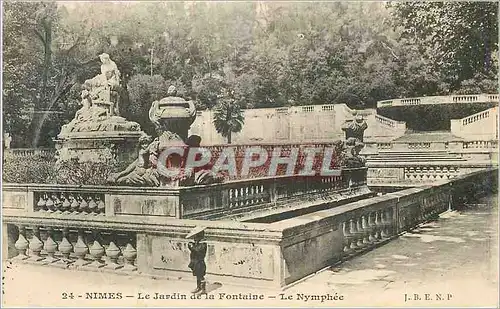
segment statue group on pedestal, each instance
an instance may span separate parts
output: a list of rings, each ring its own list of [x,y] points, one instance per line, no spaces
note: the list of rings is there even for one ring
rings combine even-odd
[[[85,81],[83,85],[83,89],[81,93],[81,103],[82,107],[77,111],[73,120],[69,123],[63,126],[61,130],[61,138],[68,134],[78,132],[109,131],[140,131],[140,127],[138,123],[129,121],[120,116],[119,105],[119,92],[121,91],[120,82],[120,73],[115,62],[111,60],[108,54],[100,54],[101,66],[101,74]]]

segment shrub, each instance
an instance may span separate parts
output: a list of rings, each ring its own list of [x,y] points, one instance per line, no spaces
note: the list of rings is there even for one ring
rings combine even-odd
[[[40,154],[36,154],[21,156],[16,156],[4,151],[4,158],[2,176],[3,182],[20,183],[55,183],[56,176],[55,163],[55,158],[51,158]]]

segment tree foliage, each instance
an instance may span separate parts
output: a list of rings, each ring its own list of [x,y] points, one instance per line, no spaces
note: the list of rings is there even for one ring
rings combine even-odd
[[[456,91],[460,89],[463,81],[476,79],[480,79],[480,83],[485,83],[485,90],[496,91],[496,86],[492,89],[488,87],[489,81],[496,79],[498,60],[494,56],[498,50],[498,4],[494,2],[400,2],[393,5],[394,9],[395,23],[402,27],[402,37],[406,38],[416,45],[427,60],[431,62],[431,67],[441,74],[442,80],[450,85],[450,91]]]

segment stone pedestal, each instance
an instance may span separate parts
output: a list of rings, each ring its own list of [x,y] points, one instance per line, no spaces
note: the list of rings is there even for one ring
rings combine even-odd
[[[67,134],[63,136],[60,135],[56,142],[58,161],[67,161],[73,159],[77,159],[81,162],[106,162],[109,160],[116,160],[119,162],[131,162],[136,159],[139,145],[138,140],[142,133],[141,131],[131,132],[126,132],[110,131],[108,132],[78,132]]]

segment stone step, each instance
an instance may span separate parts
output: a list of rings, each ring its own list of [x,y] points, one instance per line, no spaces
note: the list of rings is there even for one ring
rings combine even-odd
[[[382,158],[459,158],[459,156],[455,154],[430,154],[426,155],[420,154],[405,154],[393,155],[379,154],[375,154],[377,155],[372,155],[369,157],[377,158],[375,157]]]
[[[368,158],[367,161],[370,162],[455,162],[468,161],[466,160],[461,158],[443,159],[424,159],[420,158],[408,159],[407,158],[403,159],[390,159],[392,160],[384,159],[374,159]]]
[[[448,155],[450,154],[446,151],[439,150],[439,151],[434,150],[431,150],[427,151],[380,151],[379,154],[390,155],[439,155],[441,154]]]

